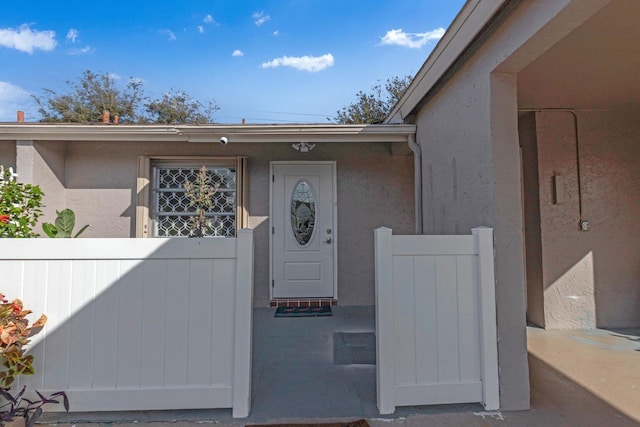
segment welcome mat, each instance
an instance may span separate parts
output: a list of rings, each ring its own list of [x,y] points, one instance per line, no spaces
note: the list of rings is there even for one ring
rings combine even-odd
[[[321,307],[278,307],[275,313],[274,317],[311,317],[328,316],[332,316],[331,306],[323,306]]]
[[[334,346],[334,364],[339,365],[361,364],[372,365],[376,364],[376,340],[374,332],[360,332],[354,333],[338,332],[334,332],[333,336]]]
[[[370,426],[366,420],[360,418],[360,420],[345,422],[322,423],[302,424],[291,423],[277,424],[253,424],[245,426],[247,427],[368,427]]]

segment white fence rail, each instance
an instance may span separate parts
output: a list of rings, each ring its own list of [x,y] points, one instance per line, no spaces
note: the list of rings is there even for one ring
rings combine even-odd
[[[493,242],[493,233],[491,228],[475,228],[470,236],[393,236],[390,228],[375,229],[376,317],[377,357],[377,405],[381,414],[393,413],[396,406],[481,402],[488,410],[499,409]]]
[[[43,333],[35,336],[30,350],[35,356],[35,376],[20,376],[20,383],[44,392],[64,390],[69,395],[72,411],[99,411],[210,408],[233,408],[233,417],[248,417],[250,401],[253,270],[253,239],[251,230],[240,230],[237,238],[183,239],[0,239],[0,262],[1,292],[11,299],[18,298],[37,315],[44,312],[49,318]]]

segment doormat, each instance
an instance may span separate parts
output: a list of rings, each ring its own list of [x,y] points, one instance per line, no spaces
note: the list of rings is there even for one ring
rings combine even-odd
[[[360,420],[345,422],[321,423],[303,424],[305,423],[294,423],[272,424],[254,424],[246,425],[246,427],[368,427],[370,426],[366,420],[360,418]]]
[[[332,316],[331,306],[323,306],[321,307],[278,307],[275,313],[274,317],[313,317],[328,316]]]
[[[372,365],[376,365],[376,340],[374,332],[352,333],[334,332],[333,336],[334,342],[334,364],[341,365],[359,364]]]

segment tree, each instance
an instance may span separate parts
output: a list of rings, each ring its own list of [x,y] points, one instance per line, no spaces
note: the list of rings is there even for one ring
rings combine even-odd
[[[68,88],[67,93],[59,93],[51,89],[43,89],[43,96],[33,96],[38,106],[38,111],[42,117],[41,122],[86,123],[100,121],[105,110],[112,116],[118,115],[121,123],[142,123],[175,124],[206,123],[213,121],[213,113],[218,110],[218,106],[210,101],[205,104],[193,98],[184,91],[173,90],[156,99],[151,99],[144,94],[142,80],[130,78],[126,86],[119,85],[116,78],[111,74],[106,73],[98,74],[87,69],[76,81],[66,81]]]
[[[403,77],[393,77],[386,80],[384,87],[379,83],[373,86],[368,93],[361,91],[357,93],[355,102],[337,111],[337,115],[334,119],[335,123],[346,124],[369,124],[382,123],[411,82],[411,76],[408,75]]]
[[[102,116],[103,111],[107,111],[113,116],[118,115],[120,120],[126,124],[138,121],[137,111],[143,96],[142,89],[142,82],[131,78],[124,89],[119,88],[114,77],[108,73],[97,74],[87,69],[77,81],[67,81],[70,92],[65,94],[59,94],[51,89],[43,89],[45,95],[41,97],[33,96],[38,106],[38,111],[42,116],[41,122],[76,122],[85,123],[99,120]]]
[[[162,97],[151,101],[144,105],[148,116],[144,119],[154,123],[177,124],[198,124],[209,123],[213,121],[213,114],[220,108],[210,101],[205,105],[199,101],[194,99],[184,91],[173,90],[162,95]]]

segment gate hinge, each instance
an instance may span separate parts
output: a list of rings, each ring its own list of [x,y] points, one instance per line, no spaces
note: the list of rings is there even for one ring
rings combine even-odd
[[[275,234],[275,227],[272,226],[272,235]]]
[[[272,287],[273,289],[275,285],[275,281],[273,280],[272,280]]]
[[[275,182],[275,176],[273,173],[272,178],[272,182]]]

